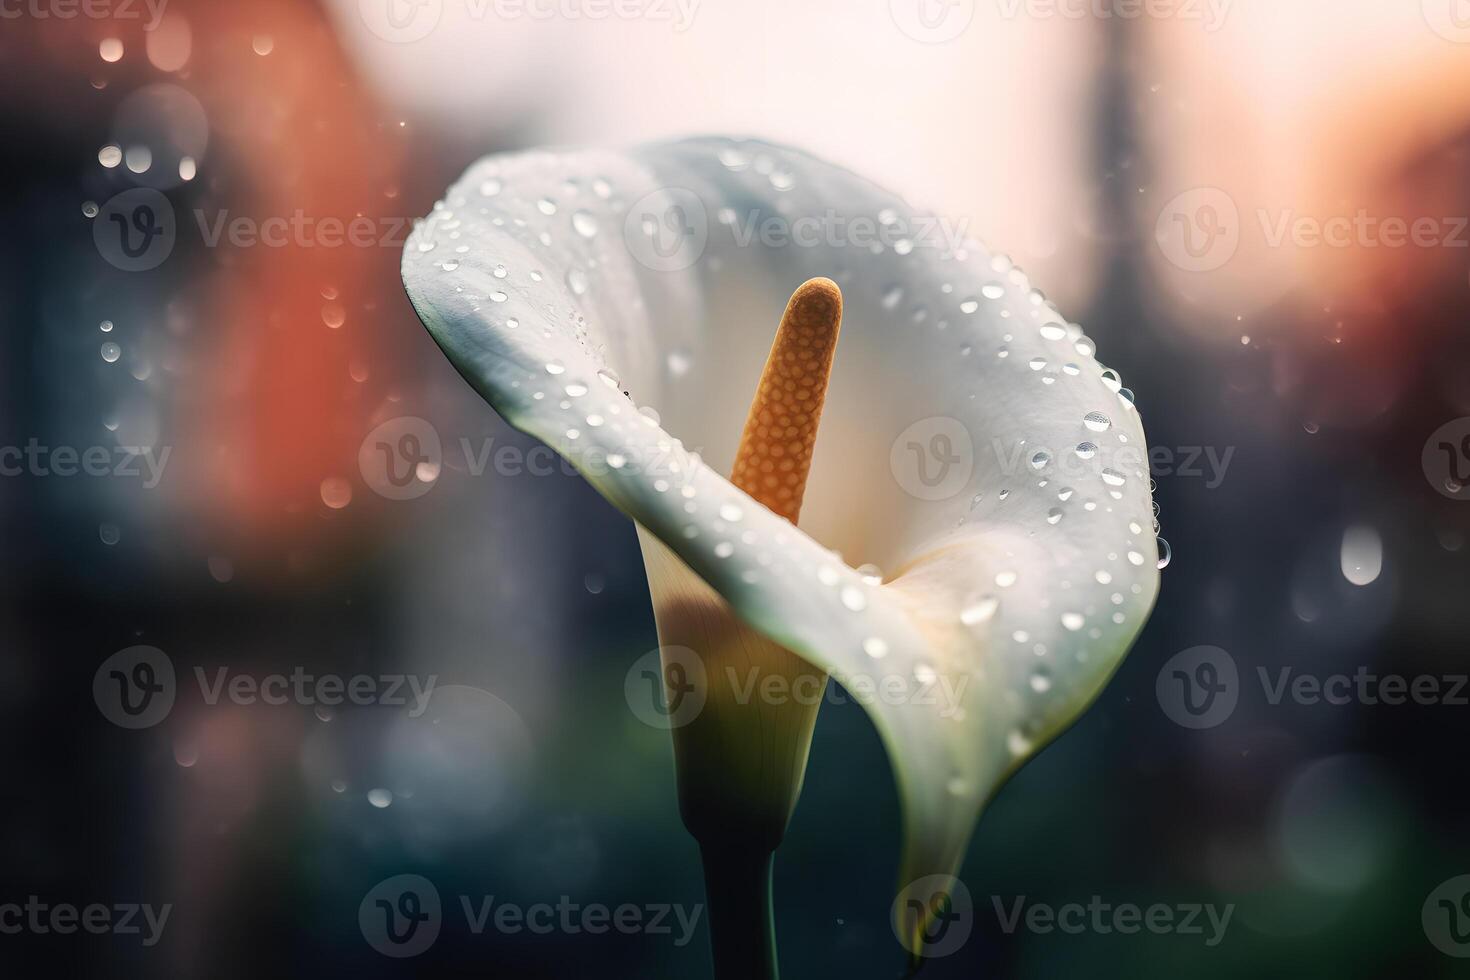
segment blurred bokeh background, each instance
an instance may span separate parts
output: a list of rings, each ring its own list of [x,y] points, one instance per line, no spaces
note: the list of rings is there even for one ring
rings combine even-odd
[[[0,482],[0,734],[0,902],[171,904],[159,942],[120,934],[0,933],[0,963],[9,976],[708,977],[707,934],[470,931],[458,901],[699,904],[698,853],[677,818],[669,738],[629,711],[623,678],[656,640],[634,528],[574,475],[477,472],[477,454],[534,445],[493,416],[435,348],[403,297],[397,269],[405,233],[470,162],[486,152],[731,131],[799,144],[949,215],[1026,268],[1133,388],[1153,447],[1162,530],[1174,548],[1156,612],[1120,673],[1083,720],[1007,785],[984,818],[962,873],[975,903],[970,941],[923,971],[933,977],[1446,977],[1463,975],[1470,904],[1434,928],[1432,892],[1470,869],[1463,767],[1470,706],[1448,695],[1468,666],[1470,359],[1470,8],[1460,0],[755,0],[631,0],[618,7],[463,0],[15,1],[0,7],[0,445],[16,449]],[[899,817],[887,760],[860,708],[823,708],[804,794],[776,868],[782,963],[791,977],[896,977],[903,959],[889,928]],[[437,677],[432,708],[207,703],[194,672],[210,677],[306,674]],[[1234,906],[1224,939],[1168,933],[1006,931],[995,907],[996,903]],[[411,961],[381,956],[358,927],[359,903],[383,879],[410,872],[433,880],[447,908],[438,942]],[[161,722],[135,731],[112,722],[92,694],[99,664],[136,644],[164,650],[180,678],[178,702]],[[1155,685],[1169,658],[1202,644],[1226,650],[1241,679],[1229,718],[1197,731],[1172,722]],[[358,452],[375,426],[402,415],[429,420],[446,448],[410,499],[392,500],[365,482]],[[1259,676],[1358,674],[1438,678],[1435,704],[1273,702]],[[135,188],[163,195],[177,220],[166,256],[153,266],[104,245]],[[273,243],[209,242],[223,221],[367,219],[370,241],[326,246],[323,227]],[[107,463],[68,476],[64,446]]]

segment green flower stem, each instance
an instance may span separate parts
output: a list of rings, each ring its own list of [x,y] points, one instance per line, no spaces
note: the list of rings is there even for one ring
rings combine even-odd
[[[736,846],[703,845],[701,849],[704,870],[712,950],[716,980],[778,980],[778,971],[772,905],[772,883],[773,851]]]

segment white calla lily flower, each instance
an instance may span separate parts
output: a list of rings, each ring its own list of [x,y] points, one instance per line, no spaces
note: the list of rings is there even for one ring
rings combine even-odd
[[[853,173],[785,147],[712,137],[615,151],[540,151],[487,157],[471,167],[415,232],[404,251],[403,282],[420,317],[456,367],[503,417],[572,460],[595,487],[641,527],[662,643],[689,643],[665,611],[700,601],[846,684],[873,718],[893,763],[904,814],[902,883],[956,873],[983,806],[1013,770],[1072,723],[1101,690],[1145,622],[1159,587],[1145,436],[1130,397],[1075,324],[1069,324],[1012,263]],[[829,277],[842,288],[843,323],[798,528],[727,480],[776,323],[794,289],[813,277]],[[900,930],[911,951],[919,951],[923,915]],[[797,740],[796,788],[805,762],[809,722]]]

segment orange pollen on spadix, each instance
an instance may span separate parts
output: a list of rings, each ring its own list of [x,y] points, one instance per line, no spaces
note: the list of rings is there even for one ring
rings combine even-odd
[[[841,324],[842,294],[835,282],[825,278],[810,279],[795,290],[785,309],[743,429],[731,476],[732,483],[768,508],[795,524],[799,516]]]

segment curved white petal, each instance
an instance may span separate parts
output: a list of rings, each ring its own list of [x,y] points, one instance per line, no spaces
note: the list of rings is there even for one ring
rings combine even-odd
[[[866,702],[893,760],[906,815],[904,880],[956,870],[983,803],[1015,767],[1076,718],[1114,671],[1150,610],[1159,583],[1144,434],[1128,395],[1094,358],[1090,344],[1007,261],[935,222],[862,178],[787,148],[750,141],[699,139],[627,151],[534,152],[485,158],[471,168],[409,240],[403,277],[419,316],[460,371],[503,416],[570,458],[606,497],[676,552],[753,627],[857,689],[876,682]],[[833,277],[844,290],[845,318],[799,530],[754,502],[725,479],[776,323],[794,287],[814,276]],[[881,586],[853,566],[873,562],[889,573]]]

